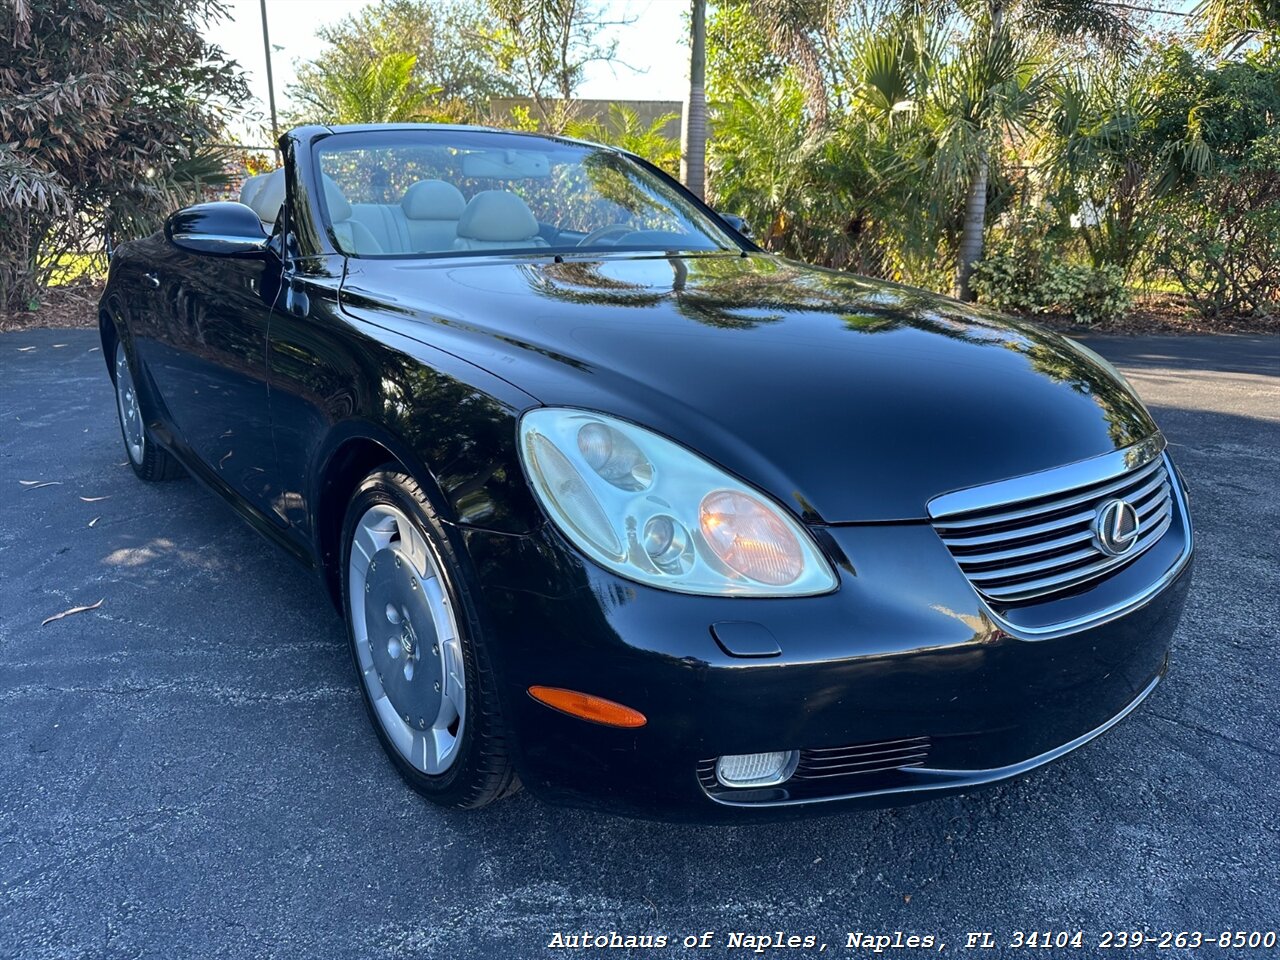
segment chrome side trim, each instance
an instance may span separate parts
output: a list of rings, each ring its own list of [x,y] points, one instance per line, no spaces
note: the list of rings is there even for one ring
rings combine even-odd
[[[182,232],[173,234],[172,238],[174,242],[199,242],[215,245],[220,249],[227,252],[266,251],[271,238],[265,236],[261,239],[230,235]]]
[[[1158,432],[1152,436],[1121,450],[1040,472],[942,494],[927,502],[927,511],[932,520],[1055,495],[1115,478],[1146,465],[1157,458],[1166,446],[1165,438]]]

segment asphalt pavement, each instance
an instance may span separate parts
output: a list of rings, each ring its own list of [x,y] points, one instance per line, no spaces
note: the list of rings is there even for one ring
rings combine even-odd
[[[730,934],[813,936],[815,946],[768,951],[767,956],[872,956],[847,946],[849,933],[934,936],[934,949],[884,948],[882,957],[965,953],[966,933],[989,932],[996,947],[966,956],[1028,956],[1010,946],[1019,931],[1084,933],[1081,950],[1030,951],[1030,956],[1095,956],[1104,931],[1280,931],[1280,340],[1249,337],[1116,338],[1090,341],[1126,373],[1162,425],[1190,488],[1200,550],[1195,583],[1167,680],[1131,718],[1077,753],[1012,785],[906,808],[747,828],[661,825],[550,807],[523,794],[478,813],[441,812],[407,791],[379,750],[361,704],[340,621],[314,580],[191,480],[146,486],[125,465],[108,378],[93,331],[44,330],[0,335],[0,958],[517,958],[571,954],[623,956],[627,950],[549,948],[556,935],[665,935],[669,946],[634,956],[694,956],[682,938],[713,933],[703,956],[755,956],[750,947],[728,948]],[[1263,957],[1271,952],[1200,947],[1125,951],[1124,956]],[[56,613],[102,601],[99,607],[40,625]]]

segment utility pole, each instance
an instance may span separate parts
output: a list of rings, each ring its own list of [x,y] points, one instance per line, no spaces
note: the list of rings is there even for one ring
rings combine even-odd
[[[266,0],[260,0],[260,5],[266,69],[273,149],[276,153],[278,163],[280,159],[278,142],[279,136],[277,113],[274,91],[272,64],[272,53],[269,36]]]

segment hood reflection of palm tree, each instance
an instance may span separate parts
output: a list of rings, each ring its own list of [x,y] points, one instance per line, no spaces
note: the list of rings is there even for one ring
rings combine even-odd
[[[692,257],[672,255],[665,258],[672,275],[670,287],[623,279],[606,271],[608,260],[590,260],[522,266],[532,289],[549,298],[581,304],[626,307],[653,307],[667,302],[684,318],[715,328],[746,330],[801,314],[823,313],[839,318],[850,332],[873,334],[911,328],[979,346],[999,346],[1022,355],[1035,370],[1093,399],[1107,412],[1115,434],[1136,415],[1136,402],[1124,389],[1086,364],[1056,337],[1026,322],[1004,317],[930,293],[839,274],[803,268],[780,260],[719,255]]]
[[[526,264],[521,267],[534,291],[550,298],[567,302],[600,306],[647,307],[669,302],[682,316],[706,325],[728,328],[746,328],[781,319],[782,317],[735,316],[731,310],[740,304],[741,295],[729,296],[727,284],[719,295],[711,284],[697,283],[692,290],[688,288],[690,269],[688,257],[670,256],[667,260],[674,277],[670,288],[619,279],[604,272],[607,261],[571,261],[541,265]],[[698,267],[705,266],[705,261],[698,261]]]

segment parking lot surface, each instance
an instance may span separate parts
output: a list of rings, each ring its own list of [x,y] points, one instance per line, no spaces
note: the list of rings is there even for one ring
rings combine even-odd
[[[478,813],[440,812],[408,791],[382,756],[365,716],[340,621],[317,584],[191,480],[146,486],[125,465],[106,369],[91,330],[44,330],[0,336],[0,958],[411,957],[512,958],[565,954],[548,946],[557,933],[667,936],[668,948],[635,956],[756,955],[726,948],[730,932],[813,936],[829,956],[871,956],[847,945],[849,933],[925,935],[962,954],[967,932],[990,931],[997,946],[974,956],[1028,955],[1009,946],[1017,931],[1083,931],[1088,949],[1108,930],[1280,930],[1280,342],[1243,336],[1090,340],[1126,373],[1153,410],[1189,483],[1198,538],[1197,576],[1168,679],[1128,721],[1068,758],[1012,785],[911,807],[752,827],[670,826],[550,807],[523,794]],[[1127,956],[1266,956],[1266,952],[1205,948],[1126,951]],[[710,950],[686,951],[682,938],[714,931]],[[101,606],[41,625],[48,616],[101,601]],[[928,951],[889,948],[881,956],[924,956]],[[627,951],[576,950],[568,953],[619,956]]]

